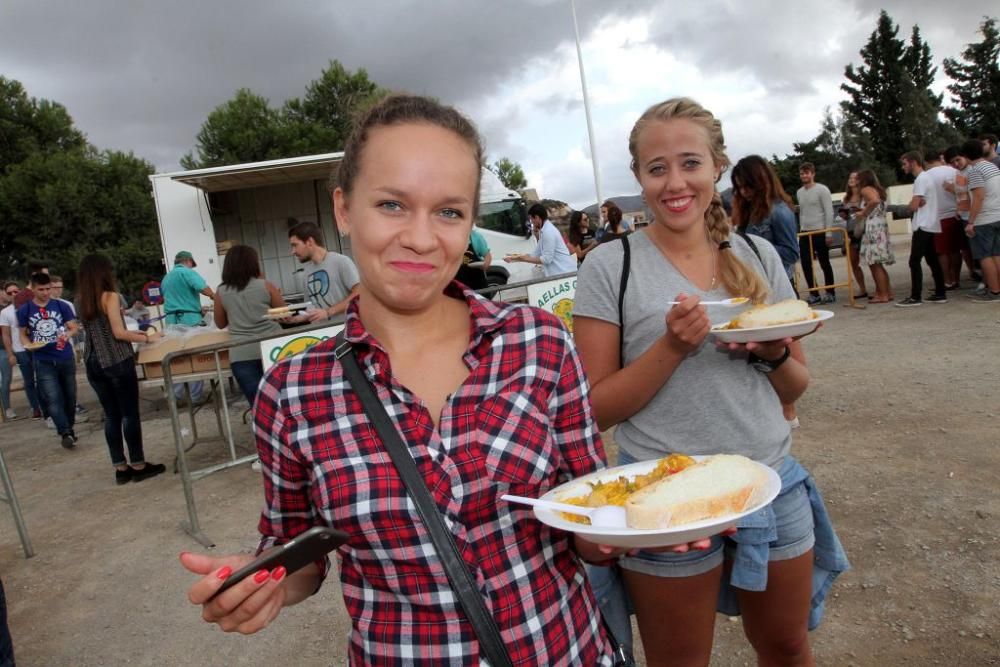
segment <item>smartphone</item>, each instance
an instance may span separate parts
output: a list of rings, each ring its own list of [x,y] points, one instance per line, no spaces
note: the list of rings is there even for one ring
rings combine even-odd
[[[219,589],[210,599],[212,599],[249,576],[261,570],[271,570],[279,566],[284,566],[288,575],[321,558],[348,540],[348,533],[328,527],[318,526],[306,531],[284,544],[267,552],[230,575]]]

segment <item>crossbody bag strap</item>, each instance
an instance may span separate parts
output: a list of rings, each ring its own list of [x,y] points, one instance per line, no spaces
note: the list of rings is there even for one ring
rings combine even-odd
[[[353,348],[340,331],[336,339],[336,355],[341,362],[346,377],[381,439],[413,501],[419,515],[430,535],[436,551],[444,567],[452,588],[475,631],[483,653],[492,667],[512,667],[512,663],[492,614],[486,607],[484,600],[459,552],[453,536],[446,526],[441,514],[406,445],[402,440],[396,427],[377,396],[374,388],[360,366]]]

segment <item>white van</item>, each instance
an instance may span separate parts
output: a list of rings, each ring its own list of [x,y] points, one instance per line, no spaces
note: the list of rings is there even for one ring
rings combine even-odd
[[[250,245],[258,251],[267,277],[289,295],[295,291],[292,274],[297,267],[288,245],[289,218],[317,223],[321,228],[327,248],[351,256],[350,239],[339,234],[335,224],[326,182],[344,154],[340,152],[325,154],[151,175],[151,179],[166,269],[172,268],[174,255],[181,250],[191,251],[198,265],[198,270],[210,286],[221,283],[221,266],[227,243]],[[525,205],[518,193],[506,189],[494,174],[484,168],[481,189],[481,205],[477,222],[491,249],[493,261],[487,277],[492,285],[531,279],[541,275],[531,263],[505,263],[502,258],[508,253],[531,253],[536,243],[529,233]]]

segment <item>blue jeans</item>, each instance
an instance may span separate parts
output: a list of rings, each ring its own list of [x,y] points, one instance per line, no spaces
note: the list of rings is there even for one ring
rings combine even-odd
[[[15,667],[14,659],[13,646],[7,620],[7,609],[4,587],[0,579],[0,667]]]
[[[35,359],[35,368],[38,390],[46,406],[49,415],[52,419],[59,435],[72,434],[75,422],[76,390],[76,375],[75,360],[71,358],[56,361]]]
[[[92,360],[88,360],[86,367],[87,377],[98,398],[105,413],[104,432],[112,464],[117,466],[126,464],[123,440],[128,445],[128,462],[134,466],[145,463],[139,409],[139,390],[134,361],[128,359],[111,367],[101,368]]]
[[[24,386],[24,390],[32,410],[37,410],[44,413],[44,408],[40,400],[36,390],[36,383],[34,366],[34,362],[31,353],[24,351],[14,353],[22,376]]]
[[[204,381],[200,380],[195,382],[173,384],[173,392],[176,400],[181,401],[185,395],[185,386],[186,384],[190,391],[190,400],[196,403],[200,402],[202,398],[204,389]]]
[[[12,369],[7,355],[5,350],[0,350],[0,408],[7,410],[10,406],[10,389],[12,377]]]
[[[254,400],[258,390],[259,385],[264,373],[262,361],[258,359],[253,360],[235,361],[231,362],[231,367],[232,373],[251,407],[253,406]]]

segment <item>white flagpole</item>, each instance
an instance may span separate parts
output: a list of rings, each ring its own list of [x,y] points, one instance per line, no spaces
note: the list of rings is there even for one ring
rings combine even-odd
[[[598,207],[603,203],[600,182],[598,159],[590,108],[581,47],[574,0],[570,1],[575,37],[584,106],[591,152],[595,189]]]

